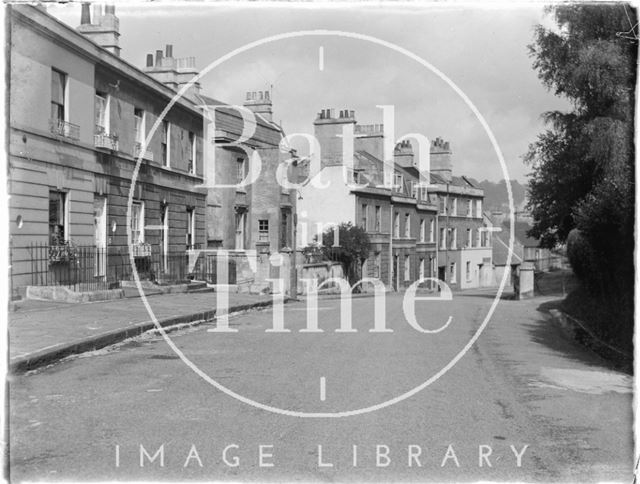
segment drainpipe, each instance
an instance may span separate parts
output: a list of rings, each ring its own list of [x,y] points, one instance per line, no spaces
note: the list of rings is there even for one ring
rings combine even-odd
[[[434,239],[436,243],[435,246],[435,268],[432,263],[431,273],[433,278],[437,278],[437,273],[439,265],[439,210],[439,206],[435,217],[435,230]],[[438,284],[438,288],[440,287]],[[433,280],[432,283],[433,285]]]
[[[447,275],[449,272],[449,246],[450,242],[449,237],[449,212],[450,214],[449,205],[449,184],[448,181],[446,185],[447,189],[446,193],[445,210],[446,217],[445,226],[445,283],[447,279]],[[450,277],[449,280],[450,283]]]
[[[296,199],[294,203],[294,209],[292,215],[292,255],[290,281],[290,297],[295,300],[297,300],[297,239],[297,199],[298,191],[294,190],[293,195]]]
[[[393,288],[393,272],[394,274],[393,265],[394,264],[393,257],[393,223],[394,217],[393,208],[393,204],[391,200],[391,195],[390,197],[390,222],[389,226],[390,230],[389,235],[389,286]]]

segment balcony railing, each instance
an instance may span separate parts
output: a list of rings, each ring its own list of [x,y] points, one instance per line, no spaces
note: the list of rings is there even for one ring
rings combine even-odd
[[[135,158],[136,158],[140,157],[141,153],[142,153],[142,159],[148,160],[149,161],[153,161],[154,157],[153,153],[147,149],[143,154],[142,151],[142,147],[141,143],[137,142],[134,145],[134,152],[133,154]]]
[[[94,134],[94,144],[96,148],[100,148],[107,149],[114,151],[118,151],[119,148],[118,137],[117,135],[112,135],[104,133]]]
[[[135,258],[140,257],[151,257],[152,253],[152,248],[150,244],[142,243],[132,244],[131,248],[133,257]]]
[[[76,140],[79,139],[80,126],[58,119],[50,119],[50,130],[53,134]]]

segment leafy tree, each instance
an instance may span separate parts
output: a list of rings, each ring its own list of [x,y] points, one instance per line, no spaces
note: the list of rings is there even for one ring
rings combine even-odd
[[[360,279],[360,270],[370,251],[370,240],[365,230],[360,227],[353,226],[351,222],[338,224],[338,240],[336,245],[334,228],[327,229],[323,234],[323,250],[327,258],[337,261],[341,263],[349,281],[353,284]]]
[[[566,97],[573,104],[570,112],[549,112],[544,114],[548,127],[530,147],[525,159],[533,168],[529,185],[529,207],[535,220],[530,234],[539,238],[544,246],[551,247],[565,243],[572,229],[579,232],[570,239],[581,245],[571,252],[574,264],[580,267],[578,276],[591,296],[610,303],[613,312],[611,321],[622,318],[620,330],[630,337],[633,322],[634,180],[634,119],[637,49],[637,39],[619,33],[630,31],[637,21],[636,12],[625,4],[572,4],[549,7],[546,12],[554,14],[558,29],[551,30],[538,26],[535,33],[535,43],[529,47],[534,67],[545,86],[557,95]]]

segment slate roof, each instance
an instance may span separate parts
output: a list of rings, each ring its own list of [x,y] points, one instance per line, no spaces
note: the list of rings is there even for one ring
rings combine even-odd
[[[458,186],[468,188],[482,189],[473,183],[466,177],[462,176],[453,176],[449,184],[454,186]],[[431,173],[431,182],[435,184],[443,184],[443,185],[447,184],[447,181],[437,174]]]
[[[218,105],[223,107],[218,109],[220,112],[228,114],[237,117],[241,116],[236,110],[232,108],[230,104],[216,99],[206,95],[200,94],[199,96],[206,104],[211,105]],[[255,113],[256,123],[260,126],[268,128],[272,130],[282,131],[279,125],[274,122],[270,122],[261,115],[259,113]],[[223,106],[229,106],[228,109]]]
[[[533,237],[527,236],[527,231],[533,227],[529,223],[525,222],[516,222],[514,228],[515,237],[526,247],[539,247],[540,241]],[[505,226],[508,232],[509,226],[509,222],[506,222],[502,225]]]
[[[531,229],[531,225],[526,222],[516,222],[514,226],[514,243],[513,254],[511,263],[516,264],[522,262],[524,256],[523,252],[525,247],[539,247],[539,240],[533,237],[527,236],[527,231]],[[492,235],[493,260],[495,265],[504,265],[507,259],[509,243],[509,235],[510,225],[509,221],[504,221],[501,226],[502,232],[493,232]]]
[[[502,227],[502,232],[492,232],[492,260],[495,265],[500,266],[505,265],[506,263],[509,252],[509,229]],[[511,264],[518,264],[522,263],[524,255],[523,252],[524,252],[522,244],[515,238],[513,248],[513,252],[511,260]]]
[[[360,183],[368,182],[372,186],[381,184],[383,180],[383,176],[384,162],[375,156],[368,152],[363,150],[357,150],[354,154],[354,167],[355,171],[366,170],[360,174],[361,178]],[[394,192],[394,195],[400,195],[412,198],[408,184],[409,180],[419,180],[419,171],[413,167],[405,167],[394,165],[394,171],[403,174],[405,179],[405,193]],[[366,169],[374,165],[375,171],[372,175],[367,173]],[[433,194],[427,193],[429,199],[428,203],[432,204],[436,202],[433,199]]]

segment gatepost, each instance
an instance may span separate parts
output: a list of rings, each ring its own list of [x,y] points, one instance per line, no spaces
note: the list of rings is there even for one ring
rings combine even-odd
[[[516,295],[516,299],[523,299],[530,298],[534,296],[534,263],[531,261],[523,261],[520,267],[519,272],[519,289]]]

